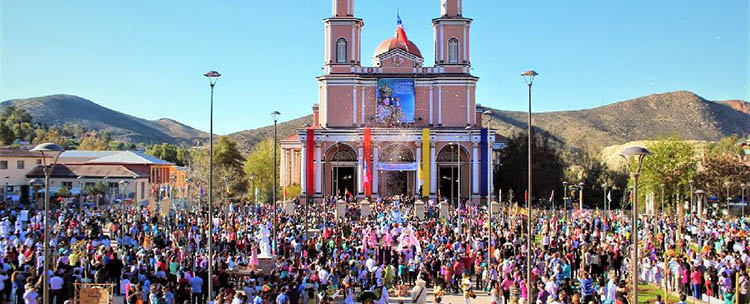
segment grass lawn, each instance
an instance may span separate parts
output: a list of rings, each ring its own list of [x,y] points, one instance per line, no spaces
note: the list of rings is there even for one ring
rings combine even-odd
[[[654,303],[655,299],[656,299],[656,295],[661,295],[663,298],[664,292],[662,288],[661,290],[658,286],[650,284],[638,284],[638,303]],[[665,303],[675,303],[679,302],[679,298],[671,295],[668,295]]]

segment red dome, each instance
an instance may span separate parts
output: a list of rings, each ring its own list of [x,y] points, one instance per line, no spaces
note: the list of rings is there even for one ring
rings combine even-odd
[[[384,53],[396,48],[400,48],[420,58],[423,58],[420,51],[416,45],[408,39],[406,45],[403,44],[399,44],[397,37],[393,37],[385,40],[379,44],[375,51],[374,56],[377,56]]]

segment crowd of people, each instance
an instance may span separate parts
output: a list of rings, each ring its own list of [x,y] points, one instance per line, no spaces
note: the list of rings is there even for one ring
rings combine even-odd
[[[395,197],[372,200],[369,215],[361,211],[358,202],[349,201],[346,214],[335,214],[337,198],[328,198],[307,206],[296,200],[291,208],[239,203],[218,203],[209,221],[205,204],[181,201],[169,207],[117,205],[104,208],[55,208],[50,215],[50,303],[61,304],[73,299],[77,283],[94,283],[109,287],[128,304],[269,303],[285,304],[296,303],[426,303],[429,294],[435,303],[441,303],[447,295],[455,294],[470,304],[478,294],[486,293],[492,303],[621,304],[630,302],[631,232],[639,233],[639,278],[675,292],[700,298],[704,294],[730,302],[737,298],[739,304],[750,304],[750,291],[747,225],[740,219],[712,219],[693,216],[640,215],[637,230],[632,228],[630,214],[622,211],[576,210],[534,210],[531,222],[532,249],[526,248],[528,218],[525,209],[509,203],[489,220],[486,204],[465,203],[449,207],[448,216],[442,218],[439,204],[425,199],[424,217],[415,214],[413,198]],[[0,216],[0,299],[14,303],[41,303],[43,280],[43,210],[4,204]],[[527,290],[527,261],[531,273],[531,290]],[[210,238],[214,255],[209,258],[206,249]],[[265,256],[266,246],[270,247],[272,257]]]

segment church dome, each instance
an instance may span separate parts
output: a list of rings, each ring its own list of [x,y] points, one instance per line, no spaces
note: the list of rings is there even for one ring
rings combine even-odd
[[[410,40],[406,40],[406,43],[399,43],[398,37],[392,37],[381,42],[375,50],[374,57],[387,52],[391,50],[396,48],[400,48],[420,58],[423,58],[421,53],[417,46],[412,42]]]

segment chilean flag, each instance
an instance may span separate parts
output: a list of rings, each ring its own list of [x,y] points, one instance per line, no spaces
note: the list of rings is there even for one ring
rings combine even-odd
[[[397,12],[397,25],[396,34],[397,40],[399,45],[407,46],[408,44],[408,40],[401,19]]]
[[[370,183],[370,173],[368,164],[365,160],[364,164],[363,185],[365,187],[369,187]]]

